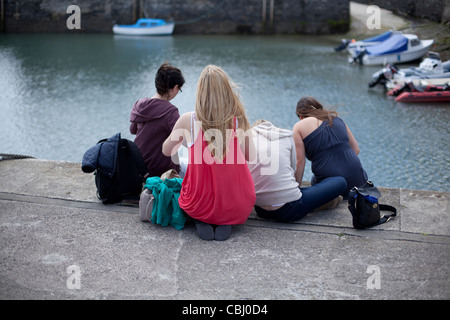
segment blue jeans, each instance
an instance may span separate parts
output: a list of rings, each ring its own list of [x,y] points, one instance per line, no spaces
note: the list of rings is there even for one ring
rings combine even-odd
[[[329,177],[310,187],[300,188],[302,196],[299,200],[287,203],[282,207],[273,211],[268,211],[255,205],[255,210],[258,216],[265,219],[272,219],[283,222],[295,221],[300,219],[324,204],[336,198],[346,189],[347,185],[346,180],[342,177]]]

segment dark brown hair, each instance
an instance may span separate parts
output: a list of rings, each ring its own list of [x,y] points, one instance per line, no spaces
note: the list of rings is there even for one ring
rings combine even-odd
[[[312,97],[308,96],[303,97],[298,101],[296,109],[296,113],[299,118],[302,117],[306,118],[309,117],[314,117],[320,120],[324,121],[328,121],[330,126],[332,125],[333,118],[338,116],[337,111],[329,111],[323,108],[319,101]]]
[[[163,96],[167,94],[169,89],[173,89],[177,84],[180,89],[185,82],[185,80],[180,69],[173,67],[169,63],[165,62],[160,67],[155,77],[155,86],[158,93]]]

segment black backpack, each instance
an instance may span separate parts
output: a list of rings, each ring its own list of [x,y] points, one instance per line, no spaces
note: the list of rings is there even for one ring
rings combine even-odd
[[[349,191],[348,208],[352,215],[352,222],[355,229],[361,229],[370,228],[377,225],[388,222],[389,220],[397,215],[397,209],[391,205],[381,204],[377,201],[381,196],[381,194],[371,181],[367,181],[362,187],[354,187]],[[390,215],[385,215],[381,216],[381,211],[389,211],[393,213]]]
[[[143,184],[148,176],[147,169],[140,150],[134,142],[129,140],[120,138],[120,132],[114,136],[108,139],[103,139],[98,142],[97,145],[89,149],[84,155],[82,169],[85,173],[94,171],[95,178],[95,182],[97,189],[97,196],[104,204],[117,203],[126,200],[138,203]]]

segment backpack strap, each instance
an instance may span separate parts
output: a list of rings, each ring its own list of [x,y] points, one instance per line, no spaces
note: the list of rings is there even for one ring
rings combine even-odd
[[[395,207],[389,205],[383,204],[379,204],[380,211],[390,211],[394,213],[390,215],[382,215],[379,220],[375,223],[367,227],[371,227],[375,226],[388,222],[389,220],[397,215],[397,211]]]
[[[394,207],[389,205],[383,204],[379,204],[380,210],[381,211],[390,211],[393,213],[389,215],[384,215],[382,216],[377,224],[377,225],[380,224],[390,221],[389,220],[397,215],[397,209]]]

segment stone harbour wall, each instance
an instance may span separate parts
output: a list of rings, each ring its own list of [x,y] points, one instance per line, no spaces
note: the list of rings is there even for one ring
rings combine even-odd
[[[188,0],[94,0],[90,1],[74,0],[65,1],[57,0],[0,0],[2,4],[2,30],[6,32],[75,32],[67,28],[66,23],[71,14],[66,12],[69,5],[77,5],[81,11],[81,29],[77,32],[111,32],[114,24],[130,24],[135,22],[137,18],[147,16],[153,18],[159,18],[176,21],[174,34],[227,34],[240,33],[259,34],[268,33],[291,34],[319,34],[342,33],[348,31],[350,21],[349,0]]]

